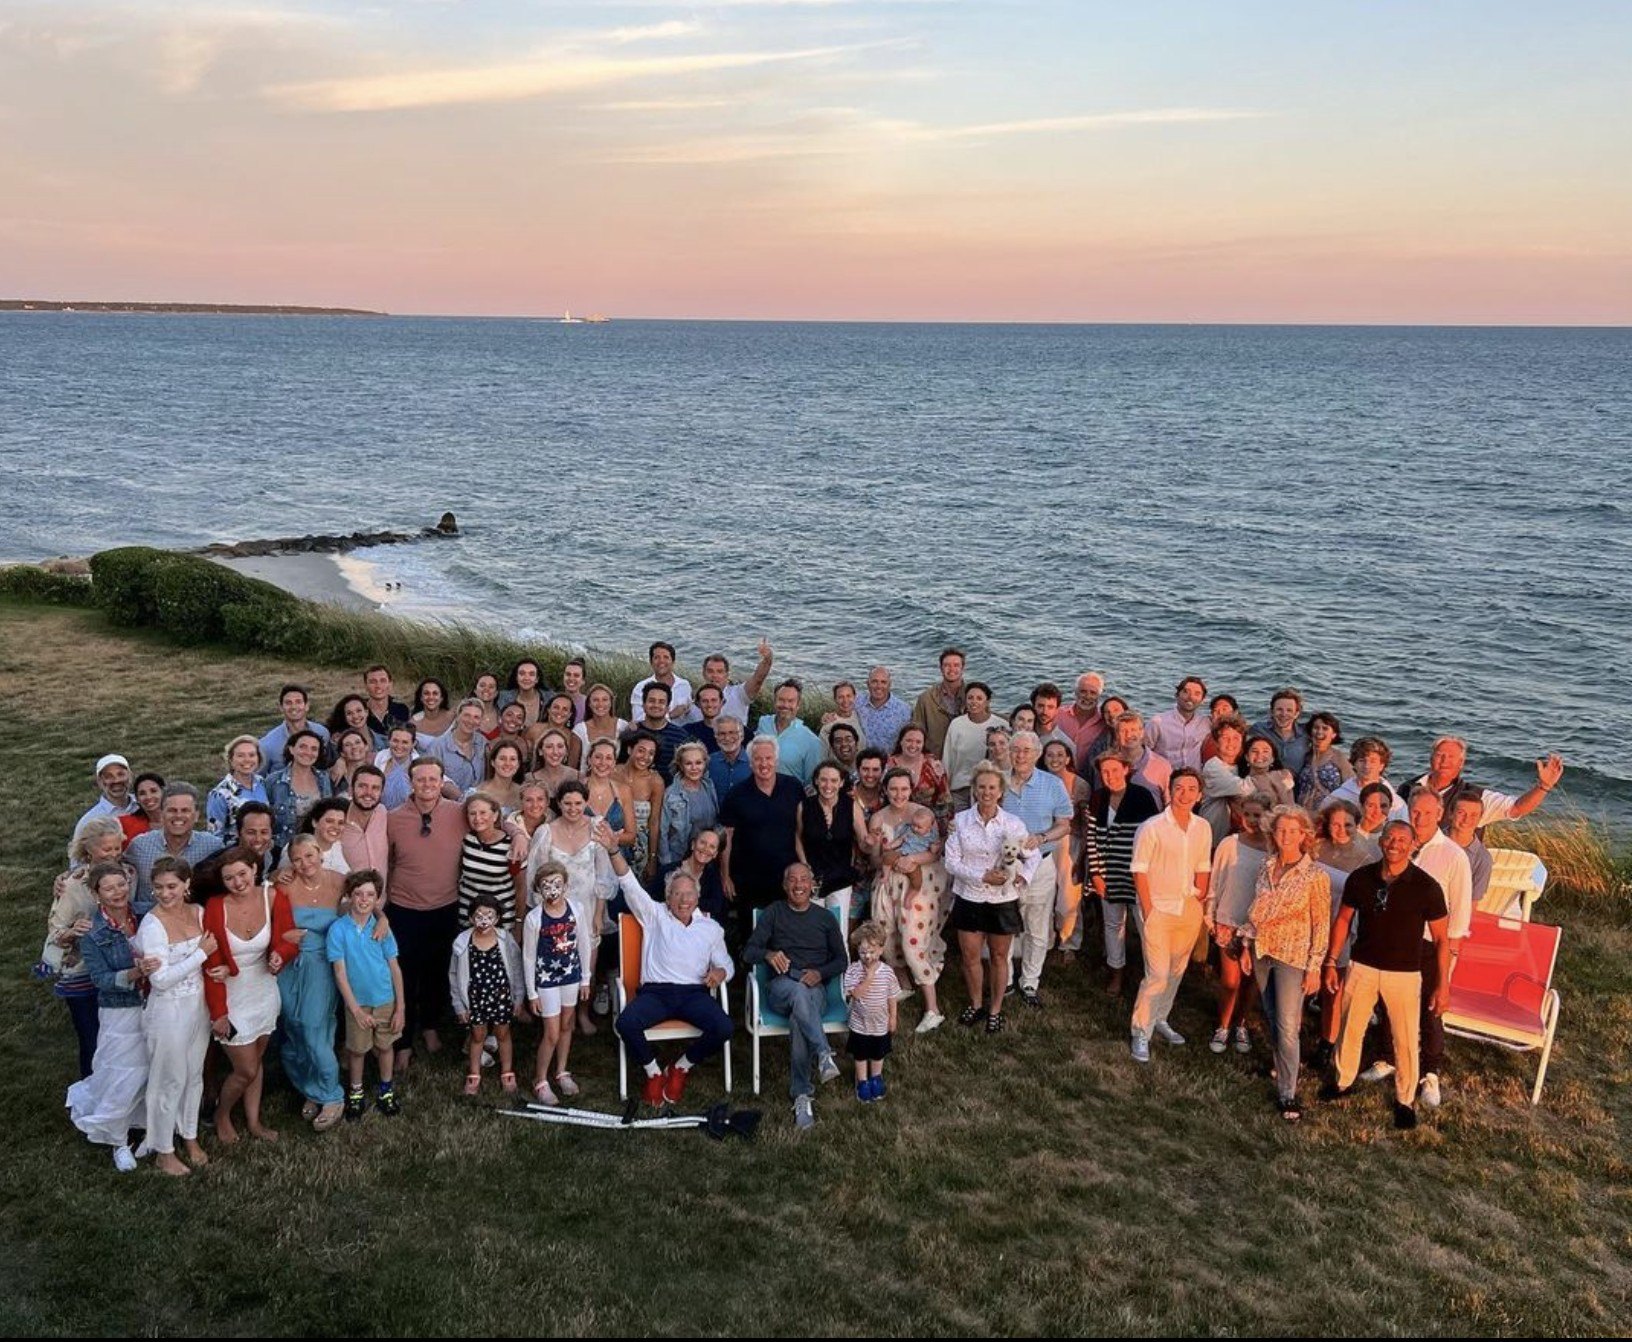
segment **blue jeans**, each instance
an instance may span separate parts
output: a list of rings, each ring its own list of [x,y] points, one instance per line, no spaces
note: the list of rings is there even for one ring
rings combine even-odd
[[[1300,1061],[1299,1039],[1304,1005],[1304,970],[1270,958],[1255,958],[1254,970],[1274,1051],[1277,1092],[1282,1099],[1295,1099]]]
[[[646,1030],[671,1019],[683,1020],[701,1031],[701,1038],[691,1042],[684,1055],[693,1065],[705,1061],[724,1046],[734,1032],[734,1023],[722,1009],[713,993],[702,985],[648,983],[643,985],[615,1021],[615,1029],[642,1070],[655,1059],[654,1051],[645,1036]]]
[[[769,979],[766,992],[768,1003],[774,1010],[788,1016],[791,1024],[790,1037],[791,1054],[789,1092],[792,1098],[812,1094],[814,1090],[811,1074],[812,1057],[819,1059],[831,1052],[822,1026],[827,1003],[826,982],[813,986],[804,985],[795,975],[782,975]]]

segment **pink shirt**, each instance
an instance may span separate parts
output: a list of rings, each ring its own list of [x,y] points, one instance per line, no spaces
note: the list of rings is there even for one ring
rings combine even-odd
[[[369,815],[366,829],[350,818],[350,812],[341,833],[340,848],[350,870],[373,869],[388,877],[389,873],[389,850],[387,810],[380,804]]]

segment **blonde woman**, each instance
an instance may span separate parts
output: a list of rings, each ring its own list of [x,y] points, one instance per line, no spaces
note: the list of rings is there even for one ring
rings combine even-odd
[[[208,831],[220,838],[224,847],[233,846],[237,841],[238,815],[243,806],[252,801],[270,804],[261,774],[264,759],[258,739],[248,734],[235,737],[224,748],[222,755],[228,771],[207,796],[205,807]]]
[[[1255,895],[1241,934],[1247,945],[1273,1040],[1278,1106],[1284,1118],[1294,1122],[1302,1117],[1297,1095],[1299,1036],[1305,998],[1320,988],[1320,971],[1327,947],[1332,917],[1330,879],[1312,857],[1315,835],[1312,819],[1302,807],[1281,805],[1271,810],[1267,822],[1272,851],[1257,879]]]
[[[125,874],[129,890],[136,889],[136,869],[121,859],[126,835],[118,817],[101,815],[83,823],[72,843],[69,870],[56,878],[42,958],[43,972],[54,976],[54,992],[67,1006],[78,1040],[80,1078],[90,1076],[98,1039],[98,993],[82,955],[81,938],[90,931],[99,905],[88,878],[91,871],[101,865],[118,866]]]

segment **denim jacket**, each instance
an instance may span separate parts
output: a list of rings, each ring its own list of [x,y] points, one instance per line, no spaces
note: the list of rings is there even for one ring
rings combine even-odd
[[[264,780],[268,801],[273,810],[276,841],[281,846],[286,846],[297,830],[297,799],[291,780],[291,766],[286,766],[275,771]],[[326,768],[318,767],[315,771],[317,779],[320,799],[330,798],[333,788]]]
[[[87,972],[97,988],[99,1008],[142,1007],[142,995],[132,982],[135,960],[130,938],[112,926],[99,907],[93,918],[91,927],[78,942]],[[153,906],[146,901],[131,901],[132,918],[139,925],[142,918]]]

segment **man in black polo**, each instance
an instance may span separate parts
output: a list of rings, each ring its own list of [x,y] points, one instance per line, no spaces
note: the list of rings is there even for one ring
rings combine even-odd
[[[1431,936],[1438,962],[1437,984],[1428,1010],[1441,1016],[1449,1005],[1450,961],[1447,902],[1439,882],[1412,862],[1413,832],[1408,822],[1395,820],[1385,826],[1381,837],[1382,861],[1356,869],[1348,878],[1323,965],[1324,988],[1334,994],[1338,988],[1337,953],[1346,941],[1357,913],[1361,921],[1343,990],[1336,1078],[1322,1090],[1322,1099],[1345,1099],[1357,1078],[1366,1028],[1380,997],[1386,1010],[1395,1060],[1395,1126],[1404,1129],[1416,1126],[1419,1017],[1423,985],[1422,948],[1425,927]]]
[[[779,749],[774,737],[756,736],[747,749],[751,777],[732,788],[722,801],[719,818],[726,831],[721,863],[725,896],[731,900],[743,942],[753,930],[753,910],[770,904],[782,897],[784,872],[798,860],[795,841],[798,808],[806,793],[799,780],[777,771]]]

